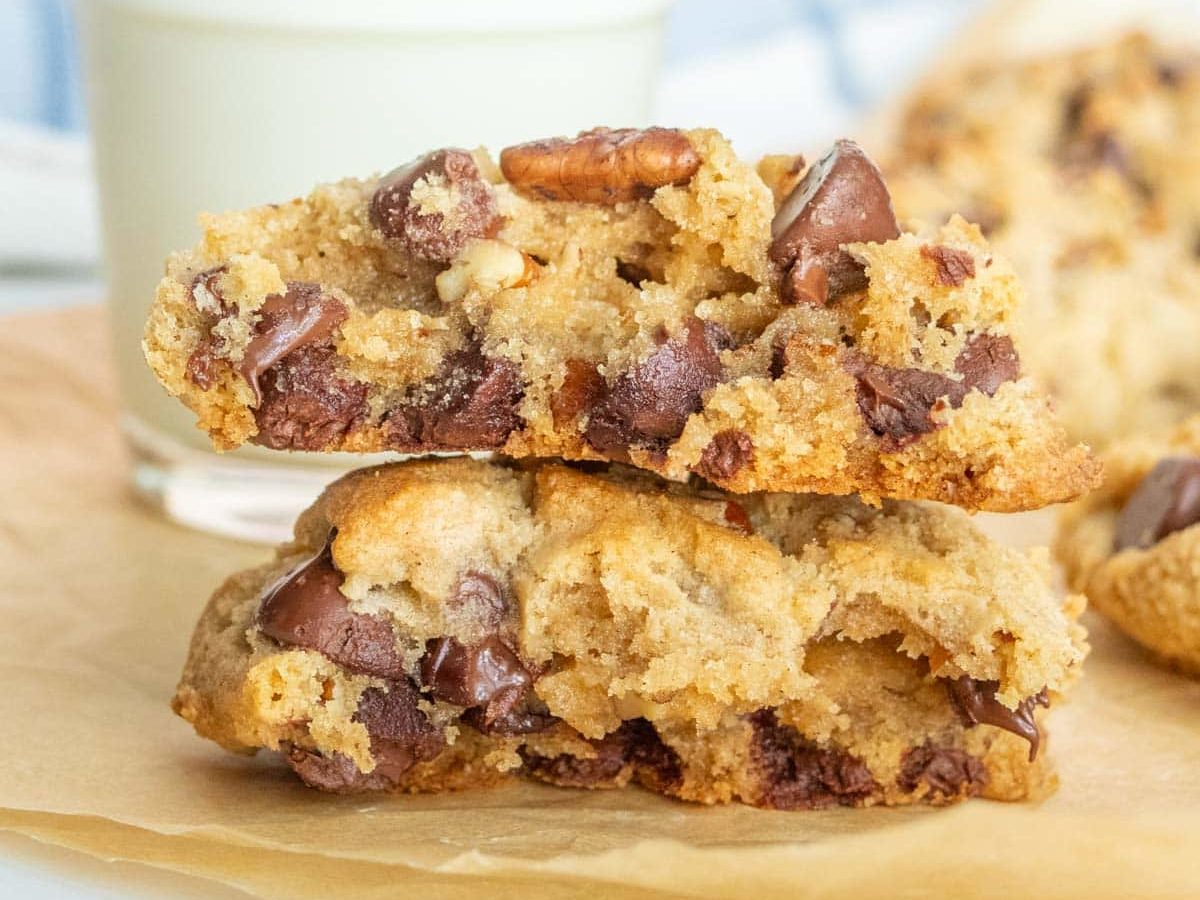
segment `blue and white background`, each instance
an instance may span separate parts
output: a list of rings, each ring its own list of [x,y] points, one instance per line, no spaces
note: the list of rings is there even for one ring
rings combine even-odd
[[[661,122],[712,123],[730,135],[744,153],[809,148],[847,129],[873,105],[902,89],[946,37],[982,3],[976,0],[681,0],[671,14],[655,118]],[[89,156],[78,47],[70,0],[0,0],[0,193],[5,211],[0,218],[0,313],[17,308],[54,305],[99,297],[99,233]]]

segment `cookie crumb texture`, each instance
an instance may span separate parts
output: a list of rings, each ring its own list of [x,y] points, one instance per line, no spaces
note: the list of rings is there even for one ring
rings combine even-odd
[[[1021,290],[1007,263],[991,251],[977,228],[958,218],[928,233],[900,232],[880,172],[853,142],[841,141],[812,166],[771,157],[757,169],[738,159],[717,132],[655,129],[593,132],[506,148],[495,162],[484,151],[438,150],[378,179],[342,181],[287,203],[205,218],[201,244],[170,259],[146,329],[146,354],[161,383],[189,406],[220,449],[252,442],[279,449],[406,452],[497,451],[509,456],[619,461],[680,481],[695,473],[732,492],[795,491],[941,500],[969,508],[1017,511],[1073,498],[1094,482],[1098,469],[1084,447],[1069,444],[1046,400],[1023,375],[1010,333]]]
[[[900,125],[897,145],[886,168],[899,214],[938,222],[957,212],[981,226],[993,246],[1011,261],[1030,295],[1010,329],[1028,370],[1049,388],[1071,436],[1103,446],[1126,435],[1170,426],[1200,407],[1200,255],[1198,251],[1200,188],[1200,61],[1193,50],[1162,46],[1144,36],[1133,36],[1088,49],[1020,63],[987,64],[935,81],[913,99]],[[944,272],[953,279],[961,268],[953,263]]]
[[[1063,602],[1047,587],[1048,560],[992,545],[959,510],[890,501],[879,510],[853,499],[795,495],[738,496],[691,488],[618,465],[587,473],[564,465],[508,466],[459,458],[362,469],[335,483],[297,523],[294,539],[266,566],[234,576],[215,594],[197,627],[174,708],[202,734],[235,751],[276,750],[306,784],[328,791],[437,791],[486,785],[521,776],[569,787],[604,788],[636,784],[683,800],[789,809],[956,801],[973,795],[1014,800],[1045,795],[1055,784],[1041,738],[1046,706],[1074,680],[1086,649],[1076,597]]]
[[[1113,446],[1105,455],[1106,475],[1104,486],[1080,502],[1064,510],[1054,550],[1073,590],[1084,592],[1094,607],[1166,665],[1200,677],[1200,526],[1200,417],[1192,417],[1169,433],[1150,438],[1132,438]]]

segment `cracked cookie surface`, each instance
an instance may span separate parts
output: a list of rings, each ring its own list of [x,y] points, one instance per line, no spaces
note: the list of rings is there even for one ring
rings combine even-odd
[[[1196,252],[1200,224],[1200,62],[1194,52],[1165,47],[1138,35],[1109,44],[1044,59],[981,66],[935,82],[915,96],[906,110],[887,171],[898,213],[936,222],[958,212],[981,225],[995,249],[1010,260],[1029,292],[1011,331],[1028,371],[1046,383],[1071,436],[1102,446],[1125,435],[1169,426],[1200,407],[1200,255]]]
[[[574,787],[614,787],[634,782],[674,797],[708,803],[735,801],[777,808],[948,802],[976,795],[1012,800],[1041,795],[1054,784],[1044,751],[1038,752],[1045,706],[1073,682],[1086,649],[1077,598],[1059,599],[1049,587],[1047,559],[992,545],[959,510],[889,500],[880,510],[850,498],[791,495],[735,495],[670,483],[619,465],[590,473],[562,465],[503,465],[461,458],[396,464],[354,472],[334,484],[298,521],[293,542],[280,548],[274,562],[234,576],[215,594],[197,627],[174,707],[204,735],[233,750],[277,750],[307,784],[329,790],[441,790],[485,785],[520,775]]]
[[[1113,446],[1106,454],[1106,483],[1097,491],[1063,511],[1054,552],[1065,567],[1071,588],[1086,593],[1092,605],[1166,664],[1200,676],[1200,526],[1200,417],[1191,417],[1167,435],[1130,439]]]
[[[1010,268],[973,227],[958,218],[937,230],[901,233],[878,170],[851,141],[842,141],[807,170],[796,159],[747,165],[716,132],[655,129],[593,132],[506,148],[495,163],[484,151],[438,150],[377,179],[347,180],[284,204],[205,218],[201,244],[170,259],[146,328],[146,354],[161,383],[190,407],[220,449],[252,442],[279,449],[405,452],[494,451],[511,456],[623,461],[679,481],[694,473],[735,492],[773,490],[941,500],[972,509],[1019,510],[1073,498],[1094,482],[1098,470],[1084,447],[1070,445],[1045,398],[1024,375],[1008,332],[1022,293]]]

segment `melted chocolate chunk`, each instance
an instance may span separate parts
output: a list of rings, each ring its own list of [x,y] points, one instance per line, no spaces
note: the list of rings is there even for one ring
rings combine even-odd
[[[604,396],[607,390],[607,386],[603,377],[594,364],[582,359],[570,359],[566,361],[564,379],[562,385],[550,398],[550,406],[555,428],[563,428],[574,422],[579,414],[588,410]]]
[[[253,389],[256,407],[262,403],[263,396],[259,381],[265,372],[298,348],[323,345],[329,342],[335,329],[348,318],[348,311],[342,302],[324,293],[318,284],[304,282],[289,282],[286,294],[268,296],[259,311],[260,316],[237,369]]]
[[[1114,543],[1114,553],[1131,548],[1146,549],[1169,535],[1200,522],[1200,457],[1170,457],[1162,460],[1146,475],[1126,502],[1117,519]]]
[[[523,422],[517,412],[524,390],[517,367],[510,361],[485,356],[477,342],[447,357],[440,372],[416,392],[422,399],[409,402],[391,411],[387,417],[387,440],[390,448],[404,452],[421,452],[431,450],[482,450],[502,447],[512,432],[522,427]]]
[[[681,761],[676,753],[662,741],[653,725],[644,718],[626,721],[615,731],[598,740],[589,741],[596,754],[593,758],[583,758],[568,754],[546,757],[521,749],[525,773],[559,786],[592,788],[618,785],[627,773],[649,789],[669,794],[683,783],[683,770]]]
[[[806,740],[793,728],[779,723],[773,710],[764,709],[747,717],[753,729],[752,759],[759,770],[761,789],[755,804],[772,809],[818,809],[837,805],[850,806],[857,805],[874,793],[879,787],[865,764],[844,751],[822,749]]]
[[[929,792],[947,799],[977,796],[988,783],[988,773],[980,760],[965,751],[955,748],[940,748],[927,743],[923,746],[910,748],[901,759],[901,772],[897,779],[897,786],[909,793],[916,791],[921,784],[925,784]]]
[[[375,227],[387,238],[397,242],[413,255],[437,262],[449,262],[472,239],[495,236],[502,223],[492,188],[481,176],[471,154],[464,150],[451,148],[433,152],[393,171],[383,178],[371,201],[370,218]],[[415,200],[413,195],[419,181],[430,196],[424,196],[419,188]]]
[[[662,453],[681,434],[688,417],[701,409],[703,394],[719,382],[723,373],[719,353],[730,344],[729,336],[718,326],[693,317],[687,321],[683,333],[663,342],[643,361],[619,377],[592,409],[585,434],[586,441],[599,452],[622,460],[630,446]]]
[[[430,640],[420,664],[421,679],[434,698],[463,707],[488,707],[495,702],[505,707],[501,712],[509,711],[532,683],[532,678],[518,657],[498,636],[493,635],[467,647],[454,638],[444,637]]]
[[[963,676],[954,680],[947,679],[943,680],[950,698],[968,727],[980,724],[987,724],[1006,730],[1027,740],[1030,745],[1029,761],[1035,760],[1040,744],[1040,734],[1034,715],[1034,707],[1038,705],[1049,707],[1049,697],[1044,690],[1020,702],[1015,710],[1005,707],[994,698],[999,684],[995,681],[980,681]]]
[[[864,267],[840,247],[852,242],[880,242],[899,237],[899,228],[882,174],[856,143],[843,139],[809,169],[802,180],[783,201],[772,223],[771,259],[785,272],[781,293],[785,302],[824,305],[828,300],[866,286]]]
[[[396,647],[395,636],[388,622],[380,617],[352,612],[340,588],[344,579],[333,563],[331,543],[327,542],[322,550],[269,587],[263,596],[254,620],[261,632],[281,644],[315,650],[346,669],[359,673],[394,679],[404,677],[404,668]]]
[[[945,398],[952,408],[958,408],[970,391],[976,389],[989,396],[994,395],[1000,385],[1019,376],[1019,360],[1009,337],[980,334],[970,338],[956,361],[956,370],[962,377],[959,381],[938,373],[914,369],[898,369],[869,362],[859,353],[848,354],[845,368],[856,378],[858,406],[867,424],[876,435],[889,438],[901,446],[938,427],[930,415],[940,399]]]
[[[976,275],[975,260],[969,252],[944,245],[926,245],[921,246],[920,255],[934,263],[938,283],[945,286],[958,287]]]
[[[696,467],[696,471],[705,478],[715,481],[731,478],[754,460],[754,446],[750,438],[745,432],[734,429],[717,432],[703,451]]]
[[[255,413],[258,431],[253,442],[273,449],[322,450],[334,447],[365,418],[367,411],[367,384],[343,378],[337,371],[335,350],[330,346],[309,346],[293,351],[262,376],[262,400]]]
[[[387,690],[373,687],[364,691],[353,719],[363,724],[370,736],[371,752],[376,764],[375,772],[387,778],[395,779],[417,763],[435,758],[445,746],[445,739],[441,730],[432,724],[418,706],[420,696],[409,680],[405,678],[389,682]]]
[[[508,604],[498,583],[488,574],[476,571],[469,571],[461,577],[448,601],[449,605],[463,611],[469,618],[481,622],[488,630],[494,630],[500,626],[509,608]]]

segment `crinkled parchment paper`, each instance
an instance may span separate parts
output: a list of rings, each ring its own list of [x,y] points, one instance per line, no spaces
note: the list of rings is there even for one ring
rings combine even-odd
[[[191,532],[164,521],[132,500],[128,492],[101,314],[96,308],[6,319],[0,333],[0,672],[0,827],[108,859],[132,860],[211,879],[268,897],[384,897],[419,889],[427,896],[597,896],[905,896],[931,891],[947,896],[1200,896],[1200,684],[1160,670],[1098,620],[1091,620],[1095,649],[1073,701],[1055,712],[1050,747],[1061,770],[1061,791],[1038,807],[973,802],[948,810],[842,810],[788,814],[743,808],[695,808],[635,790],[593,793],[534,786],[434,797],[331,797],[307,791],[270,760],[234,757],[195,737],[167,708],[193,622],[211,590],[233,569],[261,560],[268,551]],[[1017,541],[1043,540],[1045,515],[1000,520],[999,526]]]

